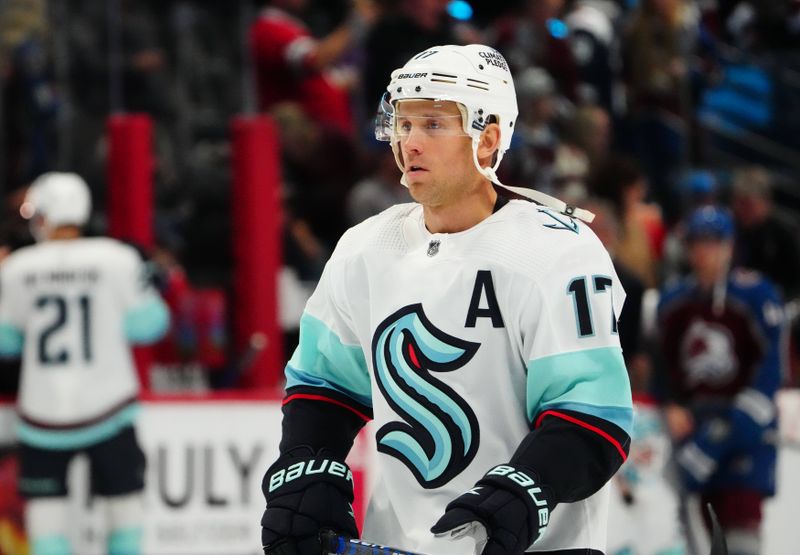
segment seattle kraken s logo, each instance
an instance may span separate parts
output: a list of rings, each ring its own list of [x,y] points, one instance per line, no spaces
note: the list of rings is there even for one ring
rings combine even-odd
[[[421,303],[401,308],[382,322],[374,333],[372,344],[372,357],[378,386],[390,405],[405,421],[389,423],[380,428],[376,435],[379,451],[395,457],[407,466],[421,485],[428,489],[440,487],[464,470],[475,456],[479,443],[479,428],[477,419],[465,400],[446,384],[433,376],[431,372],[447,372],[459,369],[472,358],[480,345],[453,337],[436,328],[425,315]]]

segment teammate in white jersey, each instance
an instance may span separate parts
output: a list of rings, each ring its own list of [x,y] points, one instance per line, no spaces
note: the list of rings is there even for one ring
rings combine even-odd
[[[358,536],[350,504],[353,498],[352,478],[344,461],[357,432],[369,419],[375,419],[378,476],[368,507],[363,535],[366,539],[432,555],[547,553],[597,555],[605,553],[608,482],[627,456],[632,418],[630,387],[615,327],[625,297],[608,254],[591,230],[574,216],[590,219],[590,214],[530,189],[512,189],[530,199],[509,200],[494,172],[511,141],[517,110],[512,76],[503,57],[490,47],[473,45],[433,47],[419,54],[393,73],[378,122],[377,137],[390,141],[406,184],[417,203],[398,205],[350,229],[340,240],[302,317],[299,345],[287,367],[281,456],[267,471],[262,485],[268,504],[262,520],[264,552],[319,554],[318,532],[323,528]]]
[[[75,174],[53,172],[39,177],[31,186],[22,209],[31,219],[31,228],[38,244],[13,252],[0,267],[0,356],[22,356],[22,371],[18,405],[19,416],[20,492],[26,499],[26,524],[32,555],[68,555],[72,553],[67,536],[67,466],[79,451],[88,454],[94,493],[108,498],[109,518],[108,554],[113,555],[136,555],[140,553],[145,457],[135,437],[136,399],[139,387],[129,343],[153,343],[168,329],[169,313],[162,299],[150,285],[143,262],[135,249],[111,238],[82,238],[82,228],[91,214],[91,197],[86,183]]]

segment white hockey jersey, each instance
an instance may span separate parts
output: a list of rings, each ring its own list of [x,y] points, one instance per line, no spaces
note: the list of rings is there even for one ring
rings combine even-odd
[[[45,438],[47,427],[65,428],[97,424],[101,427],[92,431],[108,434],[109,422],[95,422],[137,396],[139,385],[128,342],[150,342],[164,335],[169,319],[166,307],[147,279],[144,264],[135,249],[110,238],[79,238],[65,241],[49,241],[18,250],[8,257],[0,267],[0,325],[7,336],[16,330],[20,335],[23,361],[18,406],[22,418],[21,435],[27,432],[31,442],[53,447],[58,444],[59,436]],[[81,436],[84,441],[91,442],[92,429],[86,428]],[[82,438],[72,437],[80,444]]]
[[[339,242],[301,319],[300,343],[286,369],[287,391],[294,387],[331,389],[373,410],[378,450],[378,474],[370,500],[363,535],[368,540],[419,552],[440,555],[472,553],[471,540],[452,541],[433,537],[429,529],[443,513],[448,502],[468,490],[493,466],[507,462],[542,411],[561,408],[582,412],[611,421],[630,434],[632,414],[630,388],[616,332],[616,320],[625,296],[606,250],[587,225],[527,201],[511,201],[479,224],[458,234],[430,234],[424,225],[422,206],[411,204],[398,205],[349,230]],[[556,506],[544,537],[530,548],[532,552],[562,549],[605,549],[608,484],[588,500]]]

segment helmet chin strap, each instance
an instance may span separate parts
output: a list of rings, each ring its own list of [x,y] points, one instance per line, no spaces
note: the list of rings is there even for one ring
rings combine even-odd
[[[581,208],[570,205],[558,199],[540,191],[533,189],[506,185],[500,182],[496,174],[496,170],[502,160],[504,153],[503,151],[498,151],[497,158],[493,166],[482,167],[479,162],[477,156],[477,150],[480,138],[477,136],[473,136],[472,146],[473,158],[473,162],[480,173],[488,179],[494,184],[504,189],[571,217],[577,218],[588,223],[592,222],[595,216],[592,212]]]
[[[401,176],[400,183],[408,189],[408,183],[405,174],[404,164],[402,156],[402,152],[400,146],[399,141],[393,141],[390,143],[395,159],[396,163],[401,172]]]

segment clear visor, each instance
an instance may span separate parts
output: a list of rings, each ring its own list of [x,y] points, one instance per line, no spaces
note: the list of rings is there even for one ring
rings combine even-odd
[[[420,132],[430,137],[445,136],[468,136],[464,131],[463,124],[463,114],[456,115],[439,113],[441,109],[435,104],[431,104],[431,113],[408,115],[397,112],[387,91],[381,99],[375,121],[375,138],[380,141],[391,142],[404,139],[414,132]],[[414,100],[405,100],[409,102]]]
[[[387,92],[382,95],[375,118],[375,138],[380,141],[387,142],[391,142],[392,136],[392,130],[394,117],[394,108],[391,103],[391,95]]]

